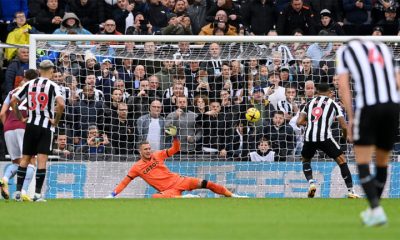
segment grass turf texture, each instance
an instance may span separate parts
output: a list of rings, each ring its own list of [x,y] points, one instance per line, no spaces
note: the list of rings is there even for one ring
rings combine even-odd
[[[56,239],[60,240],[67,239],[111,239],[115,240],[126,239],[254,239],[341,239],[400,239],[400,199],[386,199],[382,202],[389,218],[389,225],[377,228],[366,228],[361,225],[359,213],[366,208],[366,200],[340,199],[127,199],[75,200],[60,199],[50,200],[46,203],[25,203],[10,201],[0,201],[0,240],[17,239]]]

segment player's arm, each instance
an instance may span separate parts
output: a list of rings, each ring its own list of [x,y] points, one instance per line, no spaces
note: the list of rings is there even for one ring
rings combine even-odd
[[[397,90],[400,91],[400,67],[397,67],[396,70],[396,76]]]
[[[343,136],[346,140],[347,136],[347,127],[346,122],[343,116],[339,117],[337,119],[341,128],[343,132]]]
[[[117,186],[113,191],[107,198],[114,198],[125,189],[128,185],[134,178],[132,177],[128,174]]]
[[[7,112],[9,108],[10,100],[10,95],[8,95],[2,106],[0,113],[0,117],[1,121],[3,124],[3,125],[5,124]]]
[[[19,110],[18,105],[20,102],[20,100],[14,95],[13,95],[11,100],[10,103],[11,108],[12,106],[13,111],[18,119],[23,122],[26,122],[26,118],[24,118],[22,114]]]
[[[176,153],[180,151],[180,142],[178,137],[177,136],[177,129],[175,126],[171,126],[167,128],[166,127],[165,133],[168,135],[173,137],[173,140],[172,147],[166,150],[166,153],[168,157],[170,157]]]
[[[352,124],[353,120],[354,116],[353,117],[352,98],[350,89],[349,78],[350,78],[348,73],[341,73],[343,74],[339,74],[339,80],[338,84],[339,88],[339,94],[346,112],[349,120]]]
[[[305,126],[307,123],[307,118],[305,113],[301,112],[299,115],[298,120],[297,118],[296,124],[298,127],[303,126]]]
[[[65,106],[65,102],[62,96],[57,96],[56,99],[56,114],[55,118],[52,122],[53,127],[54,126],[57,126],[61,118],[64,111]]]

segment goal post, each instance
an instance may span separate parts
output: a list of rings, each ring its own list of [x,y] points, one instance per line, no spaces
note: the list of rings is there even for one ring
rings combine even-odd
[[[304,130],[293,125],[296,114],[312,95],[316,84],[327,81],[335,90],[335,43],[342,44],[351,39],[368,39],[390,43],[397,61],[399,56],[398,43],[400,39],[396,36],[176,36],[140,35],[55,35],[31,34],[29,48],[29,67],[35,70],[39,59],[50,59],[57,65],[56,76],[68,101],[62,124],[56,133],[66,135],[68,143],[75,153],[68,155],[62,150],[56,155],[60,158],[49,162],[45,191],[48,198],[97,198],[107,196],[127,173],[130,167],[139,157],[137,149],[139,141],[149,140],[154,148],[162,149],[170,146],[171,139],[163,134],[166,125],[176,125],[182,142],[182,152],[167,160],[167,165],[172,171],[182,175],[211,180],[228,187],[236,192],[253,197],[306,197],[308,185],[303,174],[301,161],[299,156]],[[317,197],[338,198],[344,197],[347,190],[336,163],[320,152],[315,155],[312,164],[314,177],[317,181]],[[400,198],[400,165],[397,147],[389,172],[388,184],[382,196],[391,198]],[[346,154],[357,192],[362,193],[357,176],[352,147],[341,138],[338,124],[334,123],[332,131]],[[156,191],[139,179],[132,182],[120,197],[149,197]],[[255,106],[260,112],[261,119],[254,123],[246,120],[246,110]],[[202,197],[217,197],[209,191],[197,190]],[[287,89],[294,89],[294,95],[287,95]],[[311,47],[314,43],[322,44],[316,50]],[[154,43],[149,51],[147,43]],[[180,108],[184,113],[177,113],[176,108]],[[179,43],[189,43],[186,48]],[[135,43],[134,48],[126,43]],[[0,170],[6,166],[0,163]],[[160,101],[152,106],[154,100]],[[91,59],[94,65],[89,67]]]

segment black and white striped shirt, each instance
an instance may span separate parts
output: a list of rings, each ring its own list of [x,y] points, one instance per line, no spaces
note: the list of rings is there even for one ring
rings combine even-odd
[[[356,108],[360,109],[365,106],[370,106],[385,103],[399,103],[399,98],[397,90],[395,72],[393,57],[391,51],[384,43],[369,41],[354,40],[349,42],[347,46],[344,46],[337,51],[337,64],[336,68],[337,74],[350,73],[354,80],[356,93]]]
[[[60,88],[57,84],[50,80],[46,78],[39,77],[30,81],[26,83],[13,95],[20,101],[27,99],[28,101],[28,119],[27,123],[32,124],[46,128],[50,129],[53,131],[55,130],[48,119],[55,119],[55,107],[56,97],[62,97]]]
[[[309,102],[306,105],[301,112],[301,113],[306,115],[307,121],[307,125],[305,133],[305,141],[310,142],[317,142],[324,141],[328,139],[332,138],[331,126],[335,118],[343,117],[343,113],[341,107],[335,102],[331,99],[325,96],[319,96],[314,98]]]
[[[280,100],[279,102],[278,100],[277,106],[277,110],[283,111],[285,113],[292,114],[293,112],[293,108],[292,103],[289,102],[285,100]]]

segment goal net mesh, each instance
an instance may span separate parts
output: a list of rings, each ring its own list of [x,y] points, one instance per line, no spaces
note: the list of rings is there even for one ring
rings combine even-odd
[[[308,186],[303,174],[300,156],[303,140],[304,129],[295,125],[299,110],[315,95],[315,86],[320,83],[329,83],[332,88],[332,97],[340,104],[335,73],[335,53],[343,42],[311,42],[307,43],[287,42],[216,43],[210,42],[145,42],[119,41],[117,36],[111,41],[37,41],[37,62],[46,59],[52,60],[56,65],[53,78],[61,87],[66,100],[65,114],[56,132],[53,155],[58,156],[50,162],[45,189],[48,198],[94,198],[107,196],[127,173],[132,164],[140,158],[138,150],[140,141],[149,140],[153,151],[171,147],[171,138],[165,135],[164,129],[171,125],[176,126],[181,143],[181,152],[166,160],[168,167],[179,174],[215,181],[238,193],[254,197],[306,197]],[[338,166],[322,152],[317,152],[312,161],[313,173],[318,185],[317,197],[344,197],[347,191]],[[343,139],[339,125],[336,120],[332,126],[333,137],[343,150],[348,160],[357,192],[361,193],[355,167],[352,146]],[[156,192],[141,179],[135,179],[120,197],[149,197]],[[385,197],[400,197],[399,167],[396,163],[391,166]],[[260,113],[260,119],[254,123],[245,118],[248,108],[257,108]],[[209,191],[200,190],[196,192],[204,197],[218,197]],[[390,43],[397,58],[397,44]]]

